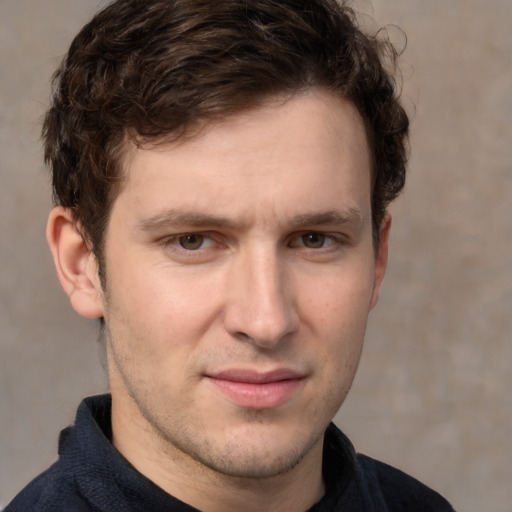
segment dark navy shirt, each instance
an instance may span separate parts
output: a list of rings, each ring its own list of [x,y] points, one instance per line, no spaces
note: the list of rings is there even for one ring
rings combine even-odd
[[[61,432],[59,443],[59,460],[28,485],[7,507],[4,512],[191,512],[198,510],[168,494],[137,471],[111,444],[111,399],[109,394],[85,399],[78,408],[75,424]],[[358,455],[350,442],[336,426],[331,423],[325,435],[323,467],[326,494],[309,512],[357,511],[374,512],[453,512],[452,508],[444,498],[418,481],[398,470],[363,455]]]

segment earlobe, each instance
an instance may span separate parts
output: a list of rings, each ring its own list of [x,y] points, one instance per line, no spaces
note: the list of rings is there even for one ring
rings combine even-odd
[[[103,300],[103,295],[99,278],[96,259],[77,228],[73,214],[70,209],[58,206],[53,209],[49,216],[46,233],[47,239],[55,264],[59,280],[64,290],[70,299],[71,304],[77,313],[88,318],[100,318],[104,315]]]
[[[387,212],[381,224],[379,232],[379,245],[376,251],[375,257],[374,278],[374,285],[372,298],[370,306],[370,310],[374,308],[378,301],[380,288],[382,282],[387,268],[389,235],[391,226],[391,215]]]

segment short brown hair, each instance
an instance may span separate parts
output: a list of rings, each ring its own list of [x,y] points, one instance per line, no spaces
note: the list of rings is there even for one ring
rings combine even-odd
[[[72,209],[84,236],[101,263],[103,238],[111,207],[123,178],[120,164],[127,133],[142,142],[182,137],[194,122],[219,118],[254,106],[274,95],[290,94],[316,87],[322,87],[353,102],[364,119],[373,159],[372,220],[375,240],[387,206],[404,187],[407,150],[408,118],[399,103],[395,82],[383,64],[383,54],[397,57],[392,47],[377,37],[366,35],[360,30],[353,11],[342,1],[329,0],[116,0],[97,14],[77,35],[54,78],[53,104],[46,115],[43,130],[46,161],[52,171],[55,203]]]

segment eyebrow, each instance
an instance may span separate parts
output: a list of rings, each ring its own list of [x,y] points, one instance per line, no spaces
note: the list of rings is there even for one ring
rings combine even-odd
[[[323,212],[312,212],[298,215],[292,218],[291,223],[294,227],[329,225],[340,226],[348,224],[360,224],[363,220],[363,216],[360,210],[356,208],[349,208],[342,210],[330,210]]]
[[[234,230],[243,228],[247,223],[237,221],[224,217],[201,212],[170,209],[150,217],[140,220],[137,224],[137,229],[143,231],[148,231],[157,230],[172,225],[181,225],[200,228],[211,227],[230,229]],[[363,220],[363,216],[360,210],[356,208],[347,208],[343,210],[332,210],[316,212],[309,212],[292,217],[288,224],[294,229],[308,227],[312,227],[324,225],[340,226],[350,224],[361,224]]]
[[[171,225],[184,225],[194,227],[199,227],[212,226],[233,229],[239,227],[239,223],[227,218],[210,214],[199,212],[178,210],[170,209],[156,215],[143,219],[137,224],[137,228],[142,231],[154,230],[160,228]]]

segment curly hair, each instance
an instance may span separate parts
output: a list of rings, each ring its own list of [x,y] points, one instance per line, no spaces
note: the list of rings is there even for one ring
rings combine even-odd
[[[352,10],[345,2],[334,0],[153,0],[116,0],[98,13],[77,35],[61,65],[54,75],[52,104],[44,119],[43,134],[46,162],[52,170],[54,202],[72,209],[77,224],[101,263],[103,239],[112,204],[119,192],[123,176],[121,163],[127,135],[140,143],[179,139],[190,134],[193,123],[221,118],[254,106],[275,95],[292,94],[319,86],[354,103],[364,121],[372,157],[372,217],[374,240],[378,244],[378,231],[387,207],[404,186],[407,155],[408,118],[399,102],[399,92],[393,77],[397,53],[388,41],[363,33]],[[386,68],[386,58],[392,65],[390,72]]]

